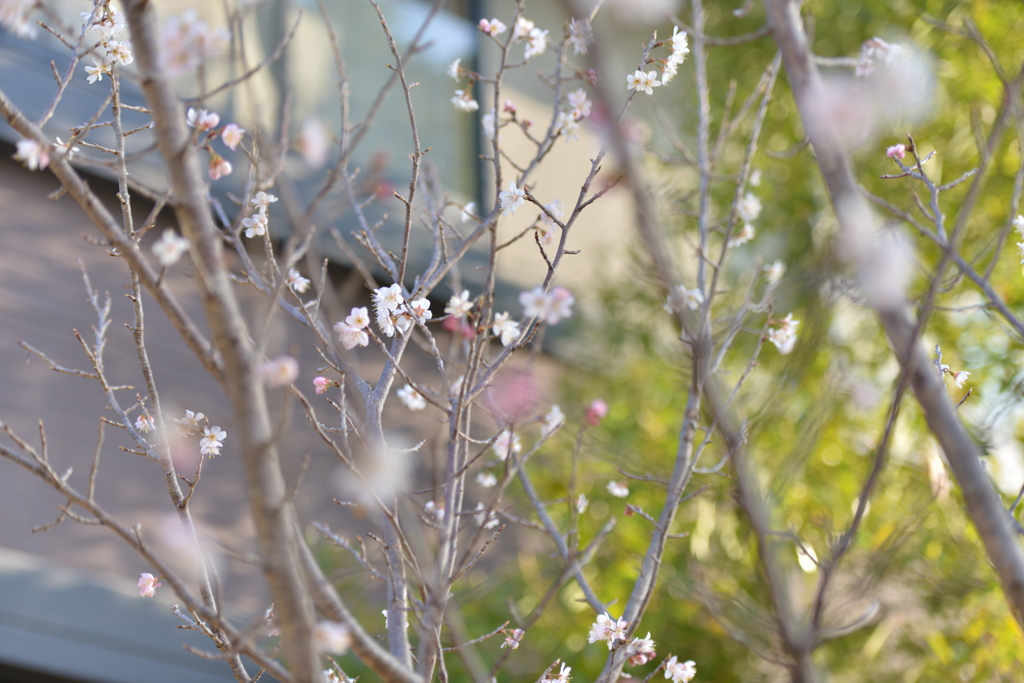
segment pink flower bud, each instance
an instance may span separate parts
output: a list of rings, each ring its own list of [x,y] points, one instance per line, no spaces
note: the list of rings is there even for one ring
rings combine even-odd
[[[907,150],[905,145],[901,144],[896,144],[898,145],[891,146],[886,149],[886,155],[891,158],[897,157],[902,160],[905,156]]]
[[[317,377],[313,379],[313,383],[315,387],[315,393],[319,395],[325,393],[329,387],[333,385],[334,382],[324,377]]]
[[[603,418],[608,414],[608,406],[605,401],[596,398],[589,406],[586,412],[586,421],[592,426],[598,426]]]
[[[514,103],[510,100],[505,100],[502,108],[503,112],[512,114],[516,114],[516,107]]]

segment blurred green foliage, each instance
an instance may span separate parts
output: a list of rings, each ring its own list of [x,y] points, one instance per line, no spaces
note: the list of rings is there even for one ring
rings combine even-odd
[[[789,268],[775,295],[775,311],[803,320],[798,347],[789,357],[766,345],[736,404],[780,530],[791,532],[823,559],[850,521],[884,426],[899,368],[874,317],[837,284],[848,281],[837,257],[832,214],[810,149],[783,158],[774,153],[796,149],[804,135],[783,76],[778,81],[754,163],[763,179],[756,191],[764,203],[757,239],[738,250],[725,275],[725,309],[742,296],[759,263],[781,258]],[[839,627],[856,619],[877,599],[881,609],[866,627],[825,643],[815,658],[833,681],[1020,680],[1022,638],[935,444],[912,397],[904,399],[888,462],[859,534],[829,595],[825,625]],[[580,543],[585,546],[611,517],[618,523],[586,573],[614,616],[630,594],[652,527],[642,515],[624,516],[627,501],[657,518],[665,488],[656,482],[632,480],[626,502],[605,492],[608,480],[627,481],[626,473],[670,477],[690,375],[688,355],[661,309],[663,296],[638,252],[633,275],[601,292],[604,317],[580,335],[588,355],[569,359],[560,399],[569,421],[529,465],[542,501],[565,500],[574,439],[588,401],[604,397],[612,409],[599,427],[584,431],[579,484],[592,503],[580,521]],[[937,152],[924,168],[938,182],[949,182],[979,165],[978,141],[988,137],[1005,94],[986,51],[963,34],[968,21],[978,28],[1007,74],[1015,75],[1024,63],[1023,6],[1012,1],[872,0],[856,3],[810,0],[805,6],[817,55],[828,57],[854,56],[873,35],[914,46],[933,59],[937,87],[931,117],[909,129],[900,121],[857,153],[857,176],[869,191],[910,212],[924,188],[907,179],[882,180],[878,176],[899,171],[883,150],[912,134],[923,153]],[[669,543],[653,602],[638,631],[656,639],[659,658],[633,674],[643,676],[669,654],[697,661],[699,679],[719,682],[771,680],[781,671],[756,655],[776,652],[773,615],[750,526],[736,502],[728,463],[718,473],[695,475],[688,492],[703,491],[682,505]],[[1023,353],[965,279],[949,277],[943,284],[924,343],[941,344],[949,366],[970,371],[973,394],[959,413],[986,448],[1022,434],[1016,418],[1024,385]],[[500,550],[471,573],[455,597],[472,637],[536,606],[561,569],[554,547],[542,534],[527,529],[513,531],[521,549],[516,556]],[[497,680],[534,680],[557,657],[570,663],[576,680],[591,680],[601,671],[608,650],[585,640],[593,615],[570,583],[526,636]],[[1021,160],[1018,119],[1012,118],[996,148],[983,192],[963,234],[962,253],[983,273],[1016,211],[1010,201]],[[710,49],[709,78],[716,129],[732,79],[741,102],[754,88],[775,51],[768,37],[745,46]],[[692,168],[652,161],[653,176],[661,189],[669,229],[693,241]],[[655,93],[692,150],[696,145],[693,62],[688,59],[675,83]],[[738,1],[710,4],[707,34],[736,36],[764,24],[761,6],[737,19]],[[1024,308],[1021,272],[1011,246],[995,263],[990,282],[1014,311]],[[920,266],[910,289],[914,299],[923,296],[940,254],[932,243],[893,219],[890,226],[910,239]],[[730,388],[754,350],[764,317],[753,317],[729,356],[722,379]],[[789,560],[799,580],[793,591],[807,602],[815,595],[818,572],[799,570],[795,544]],[[967,182],[941,195],[949,226],[953,226],[969,187]],[[715,434],[698,466],[712,468],[723,455]],[[488,664],[501,655],[499,636],[479,645],[479,654]],[[743,146],[727,149],[720,174],[737,171]],[[721,215],[736,185],[726,182],[714,191]],[[467,680],[457,655],[446,655],[452,680]],[[530,509],[514,484],[506,496],[514,511]],[[552,517],[564,530],[569,514],[563,501],[551,506]],[[348,595],[358,595],[361,575],[342,581]],[[655,131],[651,144],[663,152],[672,148]],[[997,458],[985,456],[996,476],[1006,474]],[[364,605],[367,624],[383,622]],[[950,401],[965,393],[950,385]],[[324,561],[353,564],[339,556]]]

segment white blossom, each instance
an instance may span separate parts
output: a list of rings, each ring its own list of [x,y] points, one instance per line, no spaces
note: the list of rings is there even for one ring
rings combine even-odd
[[[410,385],[406,384],[405,386],[397,391],[397,396],[406,407],[411,411],[420,411],[425,409],[427,405],[425,398],[420,394]]]
[[[735,248],[753,240],[756,234],[755,228],[751,223],[747,222],[739,232],[728,240],[727,245],[730,248]]]
[[[309,288],[312,282],[307,278],[303,277],[295,268],[290,268],[285,282],[297,293],[305,293]]]
[[[338,622],[324,620],[317,623],[312,629],[311,638],[315,650],[320,653],[339,655],[344,654],[351,644],[352,638],[349,627]]]
[[[627,89],[639,92],[644,92],[649,95],[653,94],[652,88],[663,84],[657,80],[657,72],[652,70],[646,73],[638,69],[632,74],[627,75]]]
[[[600,641],[606,641],[609,650],[612,650],[618,640],[624,640],[625,636],[625,630],[628,625],[627,622],[620,618],[616,620],[611,618],[609,613],[598,615],[595,622],[591,627],[588,637],[588,643],[594,643]]]
[[[705,300],[702,290],[698,288],[688,289],[682,285],[677,285],[669,294],[668,299],[663,308],[669,313],[682,311],[684,307],[696,311]]]
[[[404,304],[405,300],[402,294],[400,285],[396,283],[390,286],[379,288],[375,290],[372,298],[376,309],[378,313],[383,310],[389,312],[398,310]]]
[[[13,34],[21,38],[30,39],[34,38],[36,34],[36,27],[28,19],[29,13],[35,8],[36,4],[34,0],[0,0],[0,24]]]
[[[695,663],[691,660],[682,663],[678,662],[677,657],[673,655],[669,661],[665,663],[664,674],[665,679],[671,679],[673,683],[687,683],[693,679],[696,674]]]
[[[493,450],[500,460],[505,460],[511,452],[517,454],[522,451],[522,445],[519,436],[507,430],[503,430],[498,435],[492,445]]]
[[[220,455],[220,450],[223,446],[223,442],[226,438],[227,434],[218,426],[207,426],[202,429],[203,437],[200,442],[201,454],[210,457],[216,455]]]
[[[574,54],[588,54],[588,47],[594,40],[592,28],[589,19],[585,17],[582,19],[573,18],[570,22],[569,28],[570,34],[570,41],[574,49]]]
[[[557,404],[554,404],[542,420],[541,433],[545,437],[549,436],[559,429],[565,423],[565,415]]]
[[[606,487],[607,492],[616,498],[626,498],[629,494],[628,486],[624,483],[615,481],[609,481]]]
[[[468,290],[464,290],[459,294],[451,297],[444,310],[445,314],[457,319],[460,319],[469,314],[473,308],[473,304],[470,299]]]
[[[475,482],[484,488],[493,488],[497,483],[497,479],[495,475],[489,472],[480,472],[476,475]]]
[[[265,235],[268,227],[268,216],[264,213],[260,212],[248,217],[242,219],[242,224],[245,228],[245,234],[247,238],[251,238]]]
[[[767,282],[771,285],[776,284],[783,276],[786,270],[786,265],[781,260],[777,260],[772,263],[763,267],[763,269]]]
[[[512,38],[513,41],[520,40],[528,36],[530,31],[534,30],[535,26],[534,22],[521,16],[517,18],[517,19],[513,29]]]
[[[578,514],[583,514],[587,509],[589,505],[589,502],[586,495],[582,493],[580,493],[577,498],[575,504],[576,510]]]
[[[462,223],[467,223],[471,220],[473,220],[476,209],[475,202],[469,202],[463,206],[460,217]]]
[[[459,80],[459,75],[461,58],[456,58],[447,68],[447,75],[454,80]]]
[[[34,140],[28,139],[22,139],[16,142],[16,152],[13,156],[14,160],[22,161],[30,171],[43,170],[49,165],[49,151],[47,147]]]
[[[203,413],[186,410],[183,418],[175,419],[175,423],[179,425],[178,430],[180,435],[185,436],[201,432],[200,421],[204,420],[205,416]]]
[[[167,267],[176,263],[189,248],[189,242],[186,238],[179,236],[172,228],[166,228],[163,232],[161,239],[155,242],[152,247],[152,252],[157,258],[161,266]]]
[[[966,371],[959,371],[954,374],[953,379],[955,383],[958,388],[962,388],[966,382],[971,373]]]
[[[556,127],[557,132],[561,135],[568,141],[578,141],[580,126],[575,115],[570,111],[565,112],[559,112],[557,116]]]
[[[524,59],[529,60],[534,56],[539,55],[545,52],[547,44],[547,36],[549,32],[546,30],[542,31],[537,28],[531,29],[526,37],[526,44],[524,48]]]
[[[791,312],[782,320],[775,321],[778,327],[770,330],[768,333],[768,340],[775,345],[781,354],[786,355],[792,352],[796,341],[796,329],[800,322],[793,319]]]
[[[507,30],[507,26],[500,19],[492,18],[491,20],[481,19],[478,25],[479,30],[493,37],[499,35]]]
[[[503,216],[507,216],[514,215],[515,211],[525,203],[525,191],[517,187],[514,181],[510,181],[508,189],[504,190],[499,193],[499,201]]]
[[[494,510],[485,511],[484,505],[481,503],[477,503],[474,519],[479,526],[487,530],[492,529],[498,526],[500,522]]]
[[[588,98],[587,93],[581,88],[579,88],[567,94],[567,99],[573,115],[577,120],[589,116],[592,107],[592,103]]]
[[[757,219],[762,209],[762,205],[759,199],[753,194],[748,192],[740,202],[737,208],[737,212],[740,218],[746,222],[751,222]]]
[[[455,96],[451,98],[451,101],[458,110],[465,112],[477,111],[479,108],[479,104],[472,96],[471,92],[467,90],[455,90]]]
[[[60,137],[56,137],[56,142],[52,145],[55,150],[60,153],[69,161],[73,159],[74,154],[80,151],[80,148],[76,146],[72,146],[72,140],[70,139],[66,142],[62,141]]]

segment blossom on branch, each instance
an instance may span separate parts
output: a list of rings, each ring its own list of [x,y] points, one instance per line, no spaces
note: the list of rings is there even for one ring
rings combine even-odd
[[[246,238],[251,238],[265,235],[268,227],[268,218],[266,213],[261,212],[242,219],[242,226],[246,228],[245,232]]]
[[[954,373],[953,378],[954,382],[958,388],[962,388],[966,382],[971,373],[966,371],[961,371]]]
[[[496,37],[507,30],[507,26],[499,19],[493,18],[489,20],[483,19],[479,20],[478,28],[480,31],[493,37]]]
[[[905,158],[906,152],[906,146],[903,144],[897,144],[886,148],[886,156],[890,158],[897,158],[901,160]]]
[[[64,156],[70,162],[73,158],[74,154],[80,151],[80,148],[76,146],[72,146],[72,141],[70,138],[67,142],[63,142],[60,137],[56,137],[56,142],[52,144],[53,149]]]
[[[634,638],[627,648],[628,662],[630,666],[642,666],[656,657],[655,643],[651,638],[650,632],[648,632],[645,638]]]
[[[494,335],[499,336],[503,346],[507,347],[514,343],[520,335],[519,322],[510,319],[510,315],[507,311],[495,315],[492,325],[492,331]]]
[[[609,481],[606,487],[607,492],[615,497],[620,498],[628,497],[629,493],[628,487],[625,483],[614,481]]]
[[[290,268],[285,282],[297,293],[305,293],[309,288],[312,282],[307,278],[303,277],[296,268]]]
[[[509,216],[514,215],[515,211],[525,203],[525,191],[517,187],[515,181],[510,181],[508,189],[504,190],[499,193],[499,201],[503,216]]]
[[[210,130],[217,127],[220,121],[219,115],[214,112],[210,112],[204,109],[198,109],[191,106],[187,111],[186,118],[186,122],[189,127],[194,127],[201,131]]]
[[[493,450],[500,460],[505,461],[511,452],[517,454],[522,451],[522,445],[519,436],[507,430],[500,432],[492,445]]]
[[[476,476],[475,480],[477,484],[484,488],[493,488],[497,483],[497,479],[495,475],[489,472],[479,472]]]
[[[152,247],[152,252],[157,258],[162,267],[166,267],[170,266],[177,262],[181,257],[189,249],[189,242],[186,238],[179,236],[172,228],[166,228],[163,233],[161,239],[154,243]]]
[[[345,625],[338,622],[324,620],[317,623],[312,629],[311,638],[315,650],[320,653],[339,655],[344,654],[348,649],[352,641],[350,629]]]
[[[549,31],[536,28],[532,28],[526,36],[526,44],[524,50],[524,59],[528,60],[535,56],[545,52],[547,44],[547,36]]]
[[[796,329],[800,321],[794,320],[791,312],[784,319],[773,321],[778,327],[770,330],[768,333],[768,340],[775,345],[781,354],[786,355],[792,352],[796,341]]]
[[[405,386],[397,391],[397,396],[406,407],[411,411],[422,411],[427,407],[427,403],[423,396],[419,393],[410,385],[406,384]]]
[[[329,387],[330,387],[336,383],[322,376],[318,376],[313,379],[314,388],[317,395],[325,393]]]
[[[603,418],[608,414],[608,405],[603,399],[594,399],[587,408],[585,418],[588,424],[592,426],[598,426]]]
[[[338,339],[347,351],[357,346],[367,346],[369,342],[368,334],[365,330],[370,322],[367,307],[353,307],[350,313],[343,322],[336,323],[333,328],[334,332],[338,335]]]
[[[200,421],[205,420],[205,415],[200,412],[197,413],[186,409],[184,417],[174,420],[179,426],[178,430],[180,436],[187,436],[201,431]]]
[[[220,456],[220,450],[223,446],[223,442],[226,438],[227,434],[218,426],[208,427],[203,427],[203,437],[200,442],[201,454],[209,457]]]
[[[670,679],[675,683],[687,683],[693,679],[696,674],[695,663],[691,660],[682,663],[678,662],[677,657],[673,655],[666,663],[664,669],[664,675],[665,679]]]
[[[162,583],[157,582],[157,578],[149,572],[142,572],[140,576],[137,587],[140,589],[140,595],[143,597],[154,597],[156,588],[162,586]]]
[[[446,72],[448,76],[454,80],[458,81],[460,74],[460,66],[461,58],[456,58],[447,68]]]
[[[478,111],[479,107],[479,103],[472,97],[472,93],[468,90],[455,90],[455,96],[451,98],[451,101],[459,111],[468,112]]]
[[[627,75],[627,89],[639,92],[644,92],[649,95],[653,94],[652,88],[663,84],[657,80],[657,72],[652,70],[646,73],[638,69],[632,74]]]
[[[542,436],[547,437],[551,435],[564,425],[565,419],[565,415],[557,404],[554,404],[542,420],[541,432]]]
[[[222,129],[221,136],[222,140],[227,147],[233,151],[234,151],[241,142],[245,132],[245,130],[240,127],[235,123],[230,123]]]
[[[593,31],[589,19],[585,17],[581,19],[574,18],[570,21],[569,28],[570,35],[569,38],[574,50],[574,54],[588,54],[588,46],[594,42]]]
[[[481,503],[477,503],[474,518],[477,524],[484,529],[489,530],[498,526],[500,521],[494,510],[489,510],[485,511],[485,506]]]
[[[460,319],[469,314],[473,308],[473,304],[470,300],[468,290],[464,290],[459,294],[451,297],[444,310],[445,314],[450,316],[456,319]]]
[[[727,242],[727,247],[734,248],[742,245],[753,240],[756,234],[755,228],[751,223],[747,222],[739,232],[735,236],[730,238]]]
[[[505,641],[501,646],[502,649],[507,648],[514,650],[518,648],[522,639],[525,634],[525,631],[521,629],[515,629],[510,632],[504,632],[505,636]]]
[[[140,431],[146,433],[155,430],[155,421],[153,417],[145,413],[138,416],[135,422],[135,428]]]
[[[534,30],[535,26],[534,22],[521,16],[517,18],[517,19],[513,29],[512,38],[513,41],[521,40],[529,35],[530,31]]]
[[[609,651],[613,649],[617,641],[625,639],[625,633],[628,623],[621,618],[616,620],[611,618],[609,613],[599,615],[588,633],[588,642],[591,643],[602,641],[606,641]]]
[[[210,152],[208,174],[211,180],[217,180],[224,176],[232,174],[233,168],[231,163],[215,153]]]
[[[541,322],[545,322],[550,325],[555,325],[563,319],[572,316],[572,307],[574,303],[574,296],[567,290],[560,287],[553,288],[548,292],[544,292],[543,287],[539,286],[531,290],[520,292],[519,301],[524,309],[524,315],[529,318],[536,318]]]
[[[776,260],[771,264],[763,266],[763,271],[770,286],[776,284],[782,277],[786,270],[786,265],[780,260]]]
[[[737,208],[737,213],[742,220],[748,222],[752,222],[758,218],[762,209],[762,205],[759,199],[753,194],[748,192],[740,202]]]
[[[30,171],[43,170],[49,165],[49,150],[43,145],[34,140],[28,139],[21,139],[16,144],[16,152],[13,156],[14,160],[22,161]]]

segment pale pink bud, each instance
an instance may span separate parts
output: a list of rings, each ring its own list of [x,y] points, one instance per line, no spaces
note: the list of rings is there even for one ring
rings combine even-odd
[[[515,104],[510,100],[505,100],[502,108],[505,113],[515,114],[517,110]]]
[[[597,426],[608,413],[608,406],[605,401],[596,398],[589,406],[586,412],[586,421],[592,426]]]
[[[895,158],[904,159],[907,150],[905,144],[898,144],[886,148],[886,155],[891,158]]]
[[[315,393],[319,395],[325,393],[329,387],[333,385],[334,382],[324,377],[317,377],[313,379],[313,383],[315,387]]]
[[[258,371],[260,375],[269,386],[276,387],[280,387],[289,384],[295,380],[299,373],[299,366],[297,360],[290,356],[284,355],[261,364]]]
[[[231,164],[225,159],[214,153],[210,157],[208,173],[211,180],[218,180],[223,176],[230,175],[233,169]]]
[[[141,575],[137,586],[140,590],[140,595],[144,597],[153,597],[155,594],[155,589],[163,584],[157,582],[157,579],[152,574],[143,572]]]

